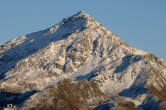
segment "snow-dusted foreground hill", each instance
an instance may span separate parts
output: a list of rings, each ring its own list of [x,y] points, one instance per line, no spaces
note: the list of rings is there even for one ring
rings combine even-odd
[[[83,11],[81,11],[76,14],[68,18],[63,19],[60,23],[48,29],[22,36],[11,41],[3,45],[0,45],[0,88],[1,92],[0,97],[0,106],[4,107],[8,104],[14,104],[18,109],[25,110],[94,110],[137,110],[158,110],[162,108],[160,106],[165,99],[160,97],[156,93],[163,91],[166,84],[166,63],[152,54],[129,46],[117,36],[108,30],[100,24],[89,15]],[[166,94],[162,94],[163,97]]]

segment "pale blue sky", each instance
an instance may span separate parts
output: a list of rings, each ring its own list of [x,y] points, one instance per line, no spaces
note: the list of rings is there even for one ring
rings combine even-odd
[[[148,51],[153,53],[160,57],[166,57],[166,0],[1,0],[0,3],[0,44],[1,44],[15,37],[44,29],[53,25],[61,21],[62,18],[70,16],[81,10],[84,10],[91,15],[102,24],[113,32],[119,36],[130,45],[134,47]]]

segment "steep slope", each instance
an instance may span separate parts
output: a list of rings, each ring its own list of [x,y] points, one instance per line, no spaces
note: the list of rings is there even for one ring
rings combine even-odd
[[[92,109],[95,104],[101,102],[99,101],[104,101],[104,95],[95,84],[86,80],[82,80],[78,82],[76,81],[72,81],[68,79],[64,79],[57,87],[55,86],[51,86],[47,88],[43,91],[34,95],[24,104],[23,108],[28,110],[31,109],[37,109],[35,108],[41,109],[45,108],[45,110],[55,109],[62,110],[88,110]],[[35,106],[31,107],[32,102]],[[49,103],[52,102],[54,103]]]
[[[20,37],[0,46],[0,76],[1,74],[0,89],[5,93],[13,93],[13,95],[5,96],[5,103],[1,105],[6,107],[6,104],[11,103],[15,104],[21,109],[36,109],[43,100],[50,106],[46,107],[47,108],[51,106],[58,110],[64,110],[64,106],[67,109],[83,110],[86,108],[93,109],[103,109],[101,107],[110,106],[106,108],[113,110],[120,106],[127,106],[123,103],[128,101],[131,106],[132,102],[137,109],[143,109],[148,110],[147,104],[155,104],[156,107],[152,106],[150,109],[157,109],[160,102],[154,95],[152,95],[146,87],[149,86],[159,72],[166,73],[165,66],[160,59],[149,53],[130,47],[122,40],[117,36],[105,28],[84,11],[81,11],[76,14],[68,18],[63,19],[60,23],[50,28]],[[12,97],[16,95],[21,94],[20,99],[17,104],[12,102],[17,99]],[[56,103],[60,103],[61,107],[54,106],[49,104],[54,103],[55,99],[61,101]],[[21,95],[28,92],[33,96],[29,97]],[[67,78],[68,83],[63,83],[65,78]],[[61,92],[63,97],[58,97]],[[47,99],[42,99],[45,95]],[[52,96],[55,93],[55,97],[51,98]],[[54,88],[55,92],[50,90]],[[73,90],[74,94],[70,94]],[[118,101],[122,99],[122,103]],[[0,103],[3,103],[2,99]],[[80,99],[79,101],[75,99]]]

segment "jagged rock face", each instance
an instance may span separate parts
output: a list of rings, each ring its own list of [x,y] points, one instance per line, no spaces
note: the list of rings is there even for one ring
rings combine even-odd
[[[31,97],[22,108],[25,109],[32,110],[36,108],[44,109],[43,108],[50,110],[50,109],[63,110],[88,110],[92,109],[94,105],[99,103],[100,101],[104,101],[104,95],[97,86],[93,83],[86,80],[76,81],[72,81],[68,79],[64,79],[57,87],[55,86],[53,86],[49,87],[42,92],[39,93]],[[33,106],[29,106],[32,104],[33,102]],[[50,103],[50,102],[54,102],[55,103]],[[43,103],[45,104],[42,104]],[[51,108],[52,107],[54,108]]]
[[[95,108],[100,101],[107,97],[107,101],[112,97],[118,96],[122,97],[131,98],[132,102],[121,104],[125,106],[134,104],[138,109],[144,109],[147,104],[159,104],[158,100],[155,98],[148,98],[152,95],[146,87],[153,82],[158,73],[156,72],[162,72],[165,78],[166,67],[164,63],[165,60],[161,60],[152,54],[130,47],[122,40],[117,36],[105,28],[84,11],[82,11],[68,18],[63,19],[59,24],[47,29],[20,37],[0,46],[0,72],[1,78],[0,85],[0,89],[7,92],[18,94],[34,90],[39,91],[23,104],[21,109],[35,109],[40,102],[44,100],[51,104],[56,102],[64,107],[56,108],[58,107],[53,105],[54,109],[60,110],[65,108],[69,110],[83,110],[91,105],[84,106],[88,104],[92,104],[88,101],[94,102]],[[51,97],[54,92],[50,94],[48,87],[56,88],[54,97],[52,98],[41,99],[44,95]],[[118,108],[115,100],[108,102],[109,109],[113,110]],[[30,102],[34,102],[34,106],[29,104]],[[67,77],[69,80],[61,81]],[[114,107],[110,106],[109,103],[115,105]],[[53,99],[60,100],[58,103]],[[66,84],[59,84],[60,81]]]

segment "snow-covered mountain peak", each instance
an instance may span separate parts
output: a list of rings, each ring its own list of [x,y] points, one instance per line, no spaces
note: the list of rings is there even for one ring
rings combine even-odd
[[[83,10],[82,10],[78,12],[71,17],[80,17],[89,18],[91,16]]]
[[[127,45],[121,38],[114,34],[104,27],[84,11],[80,11],[72,16],[64,19],[59,23],[47,29],[29,34],[15,39],[3,45],[0,45],[0,90],[5,91],[2,95],[0,93],[0,107],[2,102],[6,104],[12,103],[18,106],[22,105],[24,102],[23,110],[29,110],[43,102],[51,104],[52,103],[59,105],[65,105],[65,108],[58,109],[58,105],[55,110],[64,110],[68,107],[77,107],[74,109],[72,108],[68,110],[86,110],[93,105],[97,106],[101,100],[106,100],[104,96],[107,96],[112,104],[113,105],[117,105],[115,99],[111,100],[109,99],[119,96],[127,97],[125,101],[130,98],[136,106],[140,105],[149,104],[147,95],[149,95],[148,90],[144,87],[150,74],[157,74],[156,70],[164,73],[164,67],[158,58],[151,54]],[[27,94],[30,95],[35,94],[34,89],[38,93],[28,99]],[[10,95],[3,95],[3,94],[14,93]],[[165,74],[161,74],[162,77]],[[94,110],[100,110],[99,108]],[[56,100],[55,102],[51,100]],[[153,80],[149,83],[153,82]],[[47,98],[51,99],[47,100]]]
[[[64,18],[61,22],[53,26],[44,31],[45,34],[45,31],[49,34],[46,35],[50,34],[52,35],[54,33],[64,33],[62,34],[66,33],[70,33],[82,31],[87,28],[99,26],[100,24],[92,17],[84,11],[79,11],[79,12],[70,17],[68,17]]]

